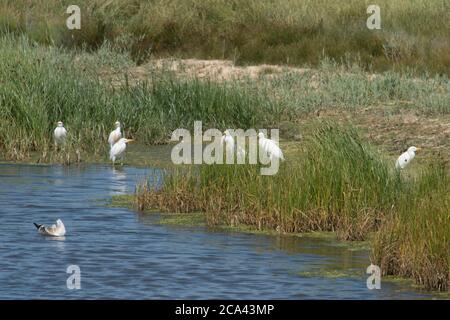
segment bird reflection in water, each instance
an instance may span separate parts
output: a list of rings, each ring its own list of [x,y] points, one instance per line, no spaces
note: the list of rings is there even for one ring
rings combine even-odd
[[[118,195],[122,195],[127,193],[127,175],[123,167],[113,167],[112,170],[113,174],[111,177],[111,187],[110,194],[111,196]]]

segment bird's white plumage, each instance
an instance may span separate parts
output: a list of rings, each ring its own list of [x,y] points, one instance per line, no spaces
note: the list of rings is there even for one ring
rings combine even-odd
[[[114,145],[114,144],[118,142],[122,137],[121,127],[120,122],[117,122],[115,123],[116,129],[111,132],[108,138],[108,144],[109,142],[111,149]]]
[[[122,159],[125,153],[126,149],[127,143],[132,141],[134,140],[122,138],[120,140],[113,145],[110,151],[110,158],[113,162],[113,165],[117,159]]]
[[[59,218],[56,222],[56,226],[54,223],[52,226],[48,227],[44,225],[40,225],[38,229],[38,232],[43,235],[52,236],[62,237],[66,234],[66,230],[64,224]]]
[[[403,169],[414,159],[416,152],[420,149],[413,146],[411,147],[409,147],[407,151],[401,154],[399,158],[397,160],[395,166],[398,169]]]
[[[284,160],[284,156],[281,150],[275,141],[270,139],[265,138],[264,134],[261,131],[258,135],[258,140],[259,148],[263,150],[266,154],[268,154],[271,159],[274,158]]]
[[[64,142],[67,136],[67,131],[64,127],[63,123],[60,121],[59,121],[57,126],[54,131],[54,139],[56,144],[60,144]]]
[[[232,154],[236,153],[239,157],[245,157],[245,150],[241,147],[236,144],[233,137],[228,130],[225,130],[221,140],[222,145],[225,145],[225,148],[226,152]]]
[[[225,146],[226,152],[234,153],[235,146],[235,142],[233,138],[230,134],[228,130],[225,130],[224,134],[222,137],[222,144],[226,145]]]

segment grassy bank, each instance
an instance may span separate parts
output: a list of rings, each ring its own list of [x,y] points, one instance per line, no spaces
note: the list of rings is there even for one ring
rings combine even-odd
[[[25,38],[18,40],[10,37],[0,38],[0,78],[2,82],[0,89],[0,148],[5,154],[7,159],[23,159],[28,157],[30,152],[41,152],[43,161],[48,161],[54,156],[52,134],[57,121],[62,120],[69,133],[69,139],[65,151],[74,154],[78,152],[101,153],[105,152],[107,147],[106,141],[115,121],[119,120],[123,123],[126,135],[146,144],[166,142],[174,129],[182,127],[193,130],[193,121],[202,119],[204,126],[220,128],[231,126],[246,128],[277,122],[282,112],[268,99],[236,84],[221,85],[206,81],[182,81],[169,77],[165,77],[163,73],[155,74],[138,86],[128,86],[126,80],[119,90],[101,81],[96,75],[90,75],[91,71],[81,72],[79,65],[90,70],[96,70],[94,65],[100,60],[101,56],[76,62],[75,54],[52,48],[47,48],[33,45]]]
[[[208,223],[212,225],[223,224],[232,226],[249,225],[262,230],[276,230],[289,233],[316,231],[334,231],[342,240],[360,240],[373,239],[373,261],[382,267],[384,274],[392,274],[412,277],[426,288],[445,291],[449,289],[449,277],[450,233],[449,170],[441,163],[410,175],[408,171],[400,173],[394,170],[392,162],[386,162],[381,155],[362,139],[354,129],[324,122],[316,124],[304,133],[305,137],[298,150],[293,153],[275,176],[261,176],[258,166],[240,165],[204,165],[192,170],[186,168],[175,171],[167,177],[162,188],[156,190],[148,185],[142,186],[136,195],[140,209],[158,209],[170,212],[204,212]]]
[[[82,11],[82,30],[68,31],[65,25],[67,7],[72,3],[67,0],[5,0],[0,5],[0,31],[27,35],[33,40],[41,43],[73,48],[85,46],[91,49],[98,49],[105,40],[110,40],[118,50],[129,51],[135,61],[140,63],[152,56],[167,56],[230,59],[238,63],[263,63],[316,66],[324,56],[339,60],[358,60],[365,67],[380,71],[413,67],[419,71],[450,74],[450,41],[448,18],[450,2],[442,0],[395,1],[381,0],[377,2],[381,9],[382,29],[371,31],[366,27],[368,1],[355,0],[345,1],[305,0],[301,1],[287,0],[278,1],[262,0],[177,0],[167,1],[81,0],[77,2]]]
[[[25,37],[19,38],[8,35],[0,38],[0,149],[5,160],[29,160],[31,153],[39,154],[37,162],[70,161],[88,158],[92,155],[105,155],[107,150],[106,140],[114,122],[119,119],[124,125],[125,135],[137,139],[142,145],[167,142],[173,129],[182,127],[192,129],[194,120],[202,120],[205,127],[215,127],[221,129],[228,127],[280,127],[282,136],[289,139],[296,136],[299,122],[328,110],[351,113],[356,117],[365,110],[383,107],[382,114],[414,113],[431,119],[429,124],[416,126],[412,134],[430,135],[430,126],[436,125],[435,116],[445,122],[450,114],[450,84],[446,76],[414,78],[411,74],[389,72],[369,76],[357,65],[341,65],[329,60],[323,60],[318,70],[294,70],[288,69],[275,73],[263,67],[256,79],[245,76],[238,79],[231,78],[225,81],[197,77],[195,73],[186,78],[167,69],[156,69],[151,63],[138,68],[128,54],[116,51],[109,43],[104,43],[98,51],[91,53],[84,50],[67,50],[35,44]],[[52,132],[58,120],[62,120],[69,132],[68,144],[62,153],[54,154]],[[448,141],[445,137],[445,129],[435,128],[433,132],[433,143],[441,136],[438,147],[445,153]],[[400,145],[398,152],[408,145],[410,138],[399,139],[397,135],[391,138],[393,143]],[[364,121],[381,112],[376,110],[366,117]],[[380,120],[376,119],[369,122],[368,127]]]

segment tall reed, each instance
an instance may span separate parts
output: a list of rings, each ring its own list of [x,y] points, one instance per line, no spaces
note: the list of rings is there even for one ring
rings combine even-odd
[[[450,289],[450,179],[449,168],[438,163],[423,170],[417,178],[411,178],[405,191],[399,195],[400,199],[396,201],[395,213],[380,229],[375,235],[373,243],[373,259],[381,268],[383,274],[405,276],[414,278],[416,282],[430,289],[445,291]]]

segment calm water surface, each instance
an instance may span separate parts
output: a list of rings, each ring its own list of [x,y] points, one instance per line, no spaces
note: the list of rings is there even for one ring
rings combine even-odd
[[[370,264],[367,251],[352,251],[330,240],[292,237],[255,235],[211,230],[201,227],[177,227],[158,224],[156,214],[144,215],[126,209],[107,207],[112,196],[134,192],[135,185],[145,177],[159,171],[126,167],[118,169],[100,165],[72,166],[35,166],[2,164],[0,168],[0,299],[96,299],[100,298],[153,299],[158,298],[185,299],[358,299],[429,298],[429,295],[416,291],[405,285],[382,282],[382,290],[367,290],[365,268]],[[46,238],[37,233],[33,222],[51,224],[60,217],[66,225],[67,235],[62,239]],[[81,290],[69,290],[66,285],[68,265],[78,265],[81,270]],[[337,276],[320,276],[321,272]],[[339,276],[340,271],[347,276]]]

